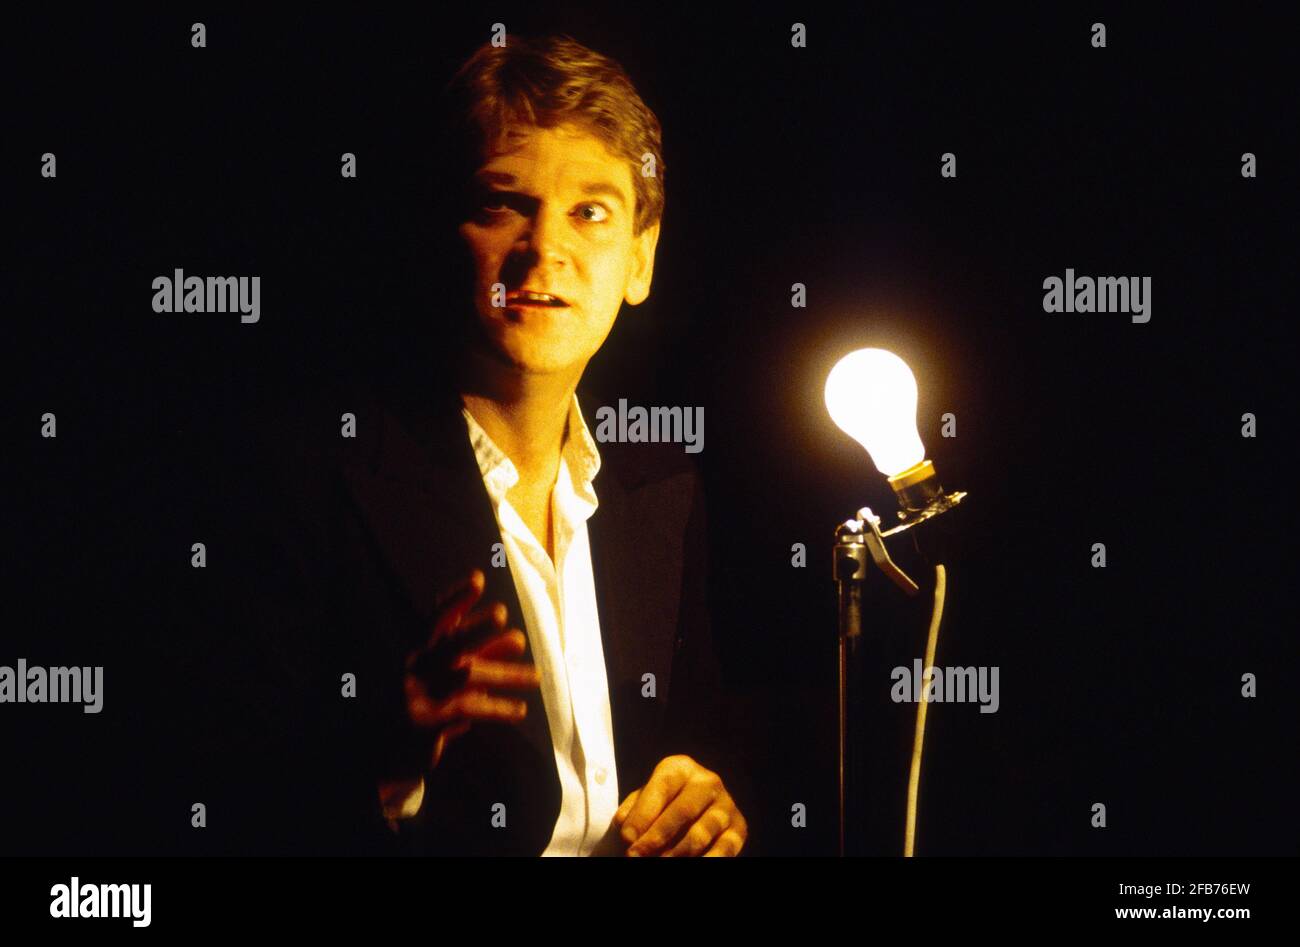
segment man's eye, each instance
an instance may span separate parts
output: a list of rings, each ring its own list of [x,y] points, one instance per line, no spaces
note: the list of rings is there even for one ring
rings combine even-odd
[[[474,203],[478,212],[484,216],[502,216],[512,211],[518,212],[522,211],[521,199],[519,195],[506,191],[483,189],[478,192]]]
[[[608,211],[603,205],[596,203],[586,203],[579,206],[579,215],[584,221],[591,222],[601,222],[607,219],[609,215]]]

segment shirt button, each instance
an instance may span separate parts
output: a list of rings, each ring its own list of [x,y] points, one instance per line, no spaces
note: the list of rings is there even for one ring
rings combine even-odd
[[[594,777],[597,784],[603,785],[606,781],[607,777],[607,773],[606,769],[602,767],[598,767],[594,773]]]

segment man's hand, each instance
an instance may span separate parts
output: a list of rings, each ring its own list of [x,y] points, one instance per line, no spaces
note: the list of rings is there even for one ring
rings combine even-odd
[[[404,684],[408,717],[414,724],[429,731],[435,738],[429,767],[436,767],[448,740],[464,733],[476,719],[517,723],[527,714],[525,701],[493,695],[488,688],[535,689],[540,686],[540,674],[534,666],[506,659],[521,657],[526,647],[525,635],[519,629],[506,630],[507,607],[497,602],[470,611],[485,589],[485,574],[476,569],[443,599],[428,644],[408,656]]]
[[[747,823],[719,776],[685,755],[676,755],[660,760],[645,786],[632,792],[621,804],[614,816],[615,825],[621,826],[621,836],[629,845],[627,856],[736,856],[747,840]]]
[[[496,602],[471,611],[487,584],[482,571],[476,570],[441,597],[428,643],[408,656],[404,681],[406,712],[411,722],[430,737],[429,769],[436,768],[449,741],[466,732],[475,721],[521,722],[528,707],[523,700],[493,694],[494,689],[530,690],[540,686],[540,672],[532,665],[514,660],[526,651],[526,638],[520,629],[506,629],[507,608]],[[421,778],[383,781],[378,789],[385,813],[408,818],[418,810],[424,789]]]

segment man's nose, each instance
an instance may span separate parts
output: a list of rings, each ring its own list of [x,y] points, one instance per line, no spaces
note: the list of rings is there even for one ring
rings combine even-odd
[[[527,224],[516,245],[516,249],[544,268],[564,265],[567,261],[567,252],[564,245],[566,220],[563,212],[554,206],[543,203],[531,217],[527,218]]]

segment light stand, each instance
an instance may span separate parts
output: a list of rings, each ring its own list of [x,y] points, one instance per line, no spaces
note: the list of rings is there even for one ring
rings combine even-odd
[[[843,857],[850,853],[851,832],[862,832],[849,810],[860,771],[860,741],[853,739],[854,704],[862,671],[863,589],[870,561],[908,596],[917,596],[920,586],[892,561],[885,541],[954,508],[967,496],[964,492],[944,493],[930,460],[924,460],[888,479],[899,501],[899,524],[882,533],[879,518],[867,506],[859,510],[856,518],[845,521],[836,529],[832,571],[838,587],[839,644],[838,651],[838,694],[839,736],[838,755],[839,855]]]

